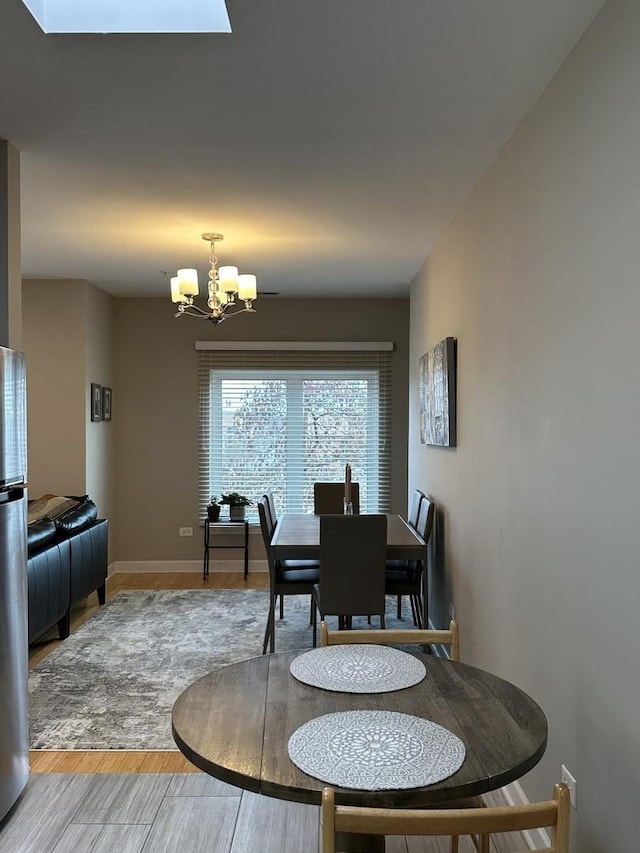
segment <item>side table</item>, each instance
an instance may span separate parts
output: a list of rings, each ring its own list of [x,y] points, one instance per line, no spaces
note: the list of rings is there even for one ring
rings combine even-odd
[[[209,576],[209,550],[214,549],[244,549],[244,580],[248,575],[249,535],[249,523],[246,519],[238,521],[224,518],[214,522],[204,520],[204,547],[203,570],[203,580]],[[223,532],[228,535],[233,528],[243,528],[231,534],[232,538],[238,540],[237,544],[212,544],[216,532]]]

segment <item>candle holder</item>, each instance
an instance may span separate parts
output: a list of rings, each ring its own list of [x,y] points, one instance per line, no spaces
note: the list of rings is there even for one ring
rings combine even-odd
[[[343,500],[344,507],[343,505],[343,510],[345,515],[353,515],[353,503],[345,498]]]

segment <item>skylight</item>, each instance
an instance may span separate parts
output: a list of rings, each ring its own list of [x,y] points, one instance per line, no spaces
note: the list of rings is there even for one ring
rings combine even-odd
[[[45,33],[167,33],[230,32],[231,28],[224,0],[22,0]]]

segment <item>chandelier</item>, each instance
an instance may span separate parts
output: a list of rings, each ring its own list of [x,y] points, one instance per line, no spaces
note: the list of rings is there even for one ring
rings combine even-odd
[[[176,317],[186,315],[208,320],[216,326],[228,317],[245,312],[256,313],[252,303],[257,297],[256,275],[250,274],[238,275],[238,268],[234,266],[223,266],[218,268],[218,261],[215,250],[215,243],[223,240],[223,235],[216,233],[204,233],[201,238],[210,243],[207,310],[195,304],[194,299],[199,293],[197,269],[179,269],[176,276],[171,278],[171,299],[177,306]],[[239,303],[239,299],[245,304],[243,308]]]

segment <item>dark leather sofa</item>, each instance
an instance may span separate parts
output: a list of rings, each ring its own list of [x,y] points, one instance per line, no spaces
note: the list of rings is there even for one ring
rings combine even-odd
[[[44,517],[28,525],[28,636],[30,644],[57,623],[60,639],[69,635],[71,606],[96,590],[100,604],[104,604],[108,563],[108,519],[98,519],[95,504],[84,495],[74,507],[56,518]]]

